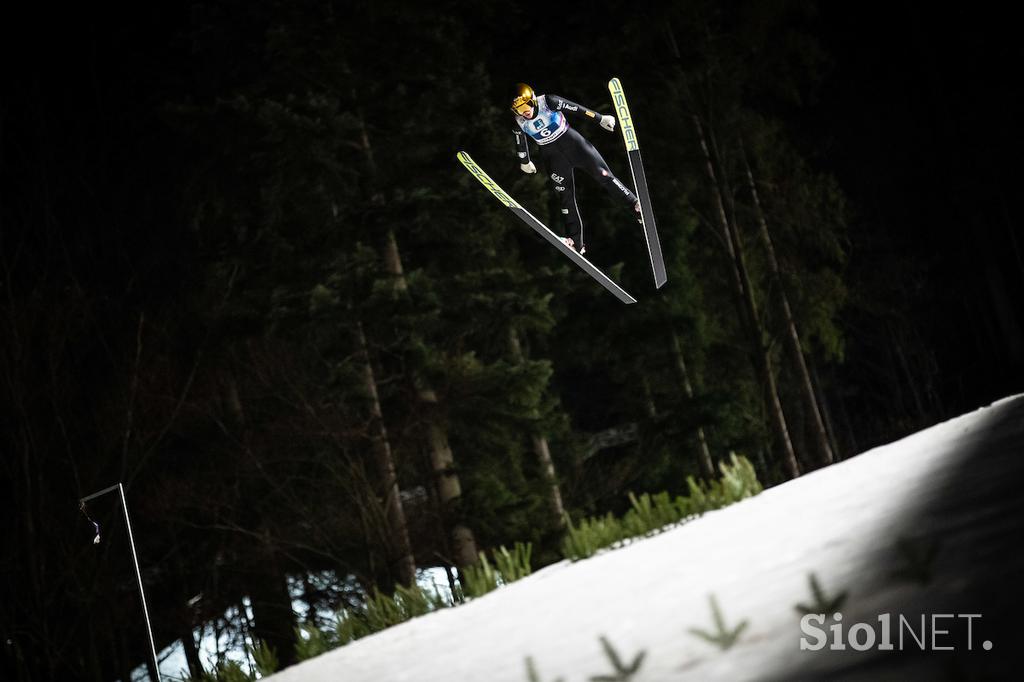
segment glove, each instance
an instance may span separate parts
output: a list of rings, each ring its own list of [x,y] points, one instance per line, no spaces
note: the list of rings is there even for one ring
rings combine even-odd
[[[609,131],[614,131],[616,121],[614,117],[610,115],[602,115],[599,124],[604,128]]]
[[[525,173],[532,174],[537,172],[535,164],[531,161],[521,165],[521,170]]]

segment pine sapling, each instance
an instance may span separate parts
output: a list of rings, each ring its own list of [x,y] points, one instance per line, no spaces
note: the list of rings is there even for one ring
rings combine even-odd
[[[516,542],[511,553],[506,547],[502,546],[492,552],[502,584],[508,584],[531,574],[532,568],[530,563],[532,552],[532,543],[526,543]]]
[[[680,518],[678,511],[665,492],[653,496],[645,493],[638,497],[630,491],[629,496],[631,508],[627,513],[623,522],[627,536],[647,536],[661,532],[667,527],[678,522]]]
[[[381,593],[374,589],[372,594],[367,600],[365,610],[366,620],[371,632],[378,632],[406,620],[402,610],[395,598]]]
[[[275,650],[271,647],[261,640],[257,640],[251,645],[247,647],[254,664],[255,670],[259,673],[261,677],[270,675],[278,671],[279,663]]]
[[[645,493],[639,496],[629,493],[631,507],[620,521],[610,513],[602,517],[584,518],[576,524],[566,515],[566,532],[562,546],[563,556],[573,561],[588,558],[604,547],[624,545],[630,538],[646,536],[659,532],[670,526],[759,493],[762,489],[752,465],[746,458],[731,453],[731,464],[720,463],[722,478],[708,482],[698,481],[691,475],[686,480],[689,494],[671,500],[667,493],[652,495]]]
[[[695,480],[693,476],[687,476],[687,485],[689,493],[688,498],[692,512],[698,516],[709,510],[710,506],[705,491],[705,486]]]
[[[396,589],[394,598],[404,621],[423,615],[437,608],[436,589],[434,599],[426,593],[419,585],[415,584],[409,587],[399,585]]]
[[[311,623],[304,623],[296,628],[296,653],[299,661],[303,661],[320,655],[338,646],[338,642],[329,632],[325,632]]]
[[[730,456],[731,465],[720,463],[720,469],[722,473],[721,484],[723,495],[724,504],[729,504],[759,493],[763,489],[756,477],[756,472],[750,462],[745,457],[737,456],[734,451]]]
[[[337,616],[335,629],[337,640],[339,645],[343,645],[372,633],[373,632],[370,628],[364,615],[360,612],[347,609],[343,609]]]
[[[570,518],[566,514],[566,525],[567,533],[563,541],[563,555],[573,561],[588,558],[601,549],[611,546],[620,541],[626,536],[621,523],[610,512],[603,517],[594,517],[587,519],[583,519],[577,524],[573,524]]]
[[[483,551],[479,555],[479,560],[476,565],[460,568],[460,581],[463,585],[464,590],[468,596],[479,597],[497,588],[498,584],[498,574],[491,565]]]
[[[245,672],[237,661],[227,661],[219,664],[212,673],[208,672],[204,673],[202,678],[203,682],[251,682],[255,679],[253,675]]]

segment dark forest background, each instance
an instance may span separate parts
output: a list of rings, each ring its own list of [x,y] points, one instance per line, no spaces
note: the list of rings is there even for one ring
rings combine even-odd
[[[550,16],[510,3],[201,2],[124,8],[103,4],[5,20],[0,111],[0,405],[3,495],[10,520],[0,559],[0,677],[12,680],[124,679],[146,654],[130,556],[114,495],[89,505],[106,538],[97,546],[77,499],[119,481],[125,484],[158,647],[179,639],[194,653],[193,629],[251,598],[255,633],[294,660],[292,597],[316,608],[335,608],[412,581],[417,568],[466,566],[482,548],[533,541],[536,565],[554,561],[565,518],[624,509],[627,491],[679,491],[734,451],[749,456],[763,482],[773,485],[1024,388],[1024,251],[1018,185],[1021,44],[1007,16],[968,10],[798,2],[717,3],[687,0],[659,10],[610,1]],[[514,197],[559,231],[553,193],[541,177],[518,171],[505,93],[519,80],[611,114],[606,81],[619,76],[630,98],[669,270],[668,286],[654,291],[640,234],[631,218],[584,177],[578,197],[590,237],[587,255],[640,300],[627,309],[566,262],[489,196],[454,159],[464,149]],[[620,135],[579,124],[622,179],[629,177]]]

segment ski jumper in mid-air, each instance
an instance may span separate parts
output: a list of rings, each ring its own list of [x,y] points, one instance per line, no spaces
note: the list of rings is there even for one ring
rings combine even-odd
[[[518,83],[514,89],[511,105],[518,126],[515,130],[517,153],[523,173],[535,173],[537,169],[530,156],[527,138],[531,138],[540,148],[542,157],[547,161],[551,179],[559,196],[568,236],[563,238],[563,242],[581,254],[585,252],[585,245],[582,219],[576,202],[574,172],[578,168],[583,169],[616,198],[627,203],[640,222],[640,204],[633,192],[616,178],[601,155],[594,146],[568,124],[566,112],[578,118],[595,120],[608,131],[614,131],[616,121],[613,116],[601,114],[554,94],[536,95],[529,85]]]

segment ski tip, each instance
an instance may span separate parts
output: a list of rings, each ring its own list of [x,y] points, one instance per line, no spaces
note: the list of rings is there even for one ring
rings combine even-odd
[[[469,154],[464,151],[459,150],[456,155],[457,160],[466,168],[472,171],[476,166],[475,162],[472,159]]]

